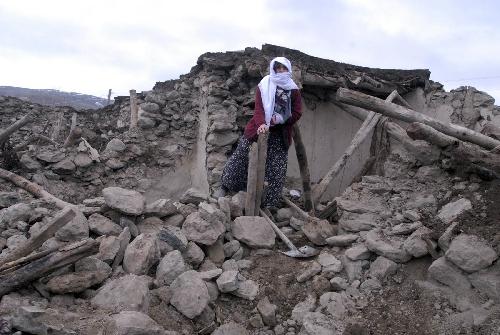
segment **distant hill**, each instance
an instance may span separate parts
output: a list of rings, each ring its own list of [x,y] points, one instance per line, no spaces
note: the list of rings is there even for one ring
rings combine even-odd
[[[66,92],[50,89],[34,89],[6,86],[0,86],[0,96],[10,96],[19,98],[23,100],[49,106],[70,106],[76,109],[95,109],[103,107],[107,104],[107,99],[105,99],[89,95],[71,92]]]

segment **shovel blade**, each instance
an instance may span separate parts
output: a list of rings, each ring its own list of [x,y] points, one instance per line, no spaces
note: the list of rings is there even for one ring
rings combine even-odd
[[[315,256],[319,254],[319,250],[309,246],[304,246],[296,250],[290,250],[282,253],[290,257],[299,258],[306,258]]]

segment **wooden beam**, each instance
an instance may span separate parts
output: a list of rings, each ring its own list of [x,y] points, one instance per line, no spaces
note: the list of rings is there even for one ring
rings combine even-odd
[[[52,221],[46,225],[44,229],[37,235],[33,236],[29,239],[23,244],[17,248],[8,253],[0,255],[0,267],[6,263],[13,261],[20,258],[28,255],[32,252],[41,247],[43,243],[54,235],[58,230],[64,226],[74,218],[76,214],[72,208],[67,207],[56,214]]]
[[[257,180],[258,158],[258,143],[252,143],[250,147],[249,154],[249,159],[247,179],[247,193],[245,203],[245,216],[254,216],[258,215],[258,208],[256,209],[256,192]]]
[[[130,90],[130,124],[129,129],[132,130],[132,129],[137,128],[138,118],[138,110],[137,99],[136,90]]]
[[[375,127],[382,116],[374,112],[369,112],[360,128],[354,136],[353,140],[339,159],[325,175],[317,185],[313,188],[313,197],[317,203],[319,202],[330,183],[345,166],[348,160]],[[394,91],[387,97],[388,101],[392,101],[396,96],[398,92]]]
[[[492,149],[500,145],[500,141],[489,137],[467,128],[458,125],[445,123],[441,121],[399,105],[385,101],[381,99],[358,92],[343,88],[339,88],[336,96],[338,101],[360,107],[372,110],[383,115],[410,123],[417,122],[425,124],[443,133],[457,138],[461,140],[476,144],[487,149]]]
[[[19,120],[15,122],[9,126],[4,130],[0,132],[0,145],[7,141],[12,134],[27,124],[33,121],[35,113],[36,112],[30,112],[27,114]]]
[[[312,214],[315,215],[314,210],[314,204],[312,196],[312,192],[310,178],[310,174],[307,157],[305,146],[303,142],[299,126],[296,123],[293,127],[294,133],[293,137],[297,159],[301,176],[304,200],[304,206],[307,212],[312,211]]]
[[[53,203],[58,207],[62,209],[66,207],[74,207],[75,205],[64,201],[56,197],[48,192],[39,185],[35,183],[31,182],[20,176],[14,173],[4,169],[0,169],[0,178],[7,180],[37,197],[45,200],[49,202]]]
[[[258,142],[257,140],[258,148],[258,152],[257,173],[256,180],[255,203],[255,211],[259,212],[261,205],[264,185],[266,168],[267,152],[269,132],[268,132],[258,135]]]
[[[61,248],[55,252],[33,261],[26,265],[12,272],[0,276],[0,297],[39,278],[40,278],[57,269],[67,265],[72,264],[80,259],[97,253],[99,247],[99,243],[92,239],[88,239],[81,242],[78,242]]]

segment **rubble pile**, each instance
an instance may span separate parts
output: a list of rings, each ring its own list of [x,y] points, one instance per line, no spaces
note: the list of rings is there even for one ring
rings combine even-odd
[[[280,230],[297,246],[310,245],[319,250],[319,255],[306,259],[289,258],[280,252],[288,250],[264,218],[244,215],[246,192],[213,198],[210,191],[185,185],[178,197],[165,190],[163,197],[148,198],[145,191],[154,187],[163,170],[195,169],[184,165],[188,155],[199,156],[210,188],[217,187],[223,165],[252,113],[254,88],[267,69],[269,54],[276,52],[271,45],[267,50],[248,49],[241,52],[202,55],[192,71],[178,80],[158,83],[153,90],[138,95],[140,109],[138,129],[128,130],[129,98],[117,98],[114,105],[95,111],[76,111],[69,108],[47,108],[11,98],[0,98],[2,130],[30,111],[37,111],[35,122],[11,135],[10,144],[20,160],[12,170],[70,204],[64,208],[6,182],[0,184],[0,334],[271,334],[278,335],[347,334],[446,334],[469,333],[494,334],[500,329],[500,244],[497,182],[470,171],[454,171],[438,147],[425,144],[433,151],[424,157],[392,138],[377,173],[367,173],[347,188],[340,197],[316,205],[316,213],[323,220],[304,215],[292,207],[272,208],[270,213]],[[431,82],[435,90],[426,94],[430,106],[437,110],[446,107],[455,122],[481,131],[494,122],[498,109],[485,93],[466,87],[447,93]],[[361,68],[315,60],[310,68],[305,65],[312,59],[294,55],[306,105],[327,99],[333,90]],[[403,93],[424,87],[429,74],[422,70],[395,72],[390,75],[412,76],[399,88]],[[72,146],[62,147],[71,130],[71,119],[76,112],[83,139]],[[395,86],[370,86],[367,80],[352,84],[381,97]],[[379,72],[362,67],[366,73],[374,76]],[[40,137],[32,140],[33,134],[44,134],[50,141]]]

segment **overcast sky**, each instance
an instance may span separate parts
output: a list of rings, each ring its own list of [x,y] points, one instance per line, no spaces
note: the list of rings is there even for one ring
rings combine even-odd
[[[188,72],[202,53],[240,50],[246,47],[261,47],[265,42],[299,50],[310,55],[363,66],[386,68],[427,68],[431,70],[431,79],[443,83],[447,90],[466,84],[490,93],[500,105],[500,26],[498,19],[500,5],[496,1],[400,0],[350,0],[290,1],[240,0],[112,1],[0,0],[0,86],[16,86],[32,88],[49,88],[90,94],[105,97],[109,88],[119,95],[127,95],[129,89],[150,90],[156,82],[176,78]]]

